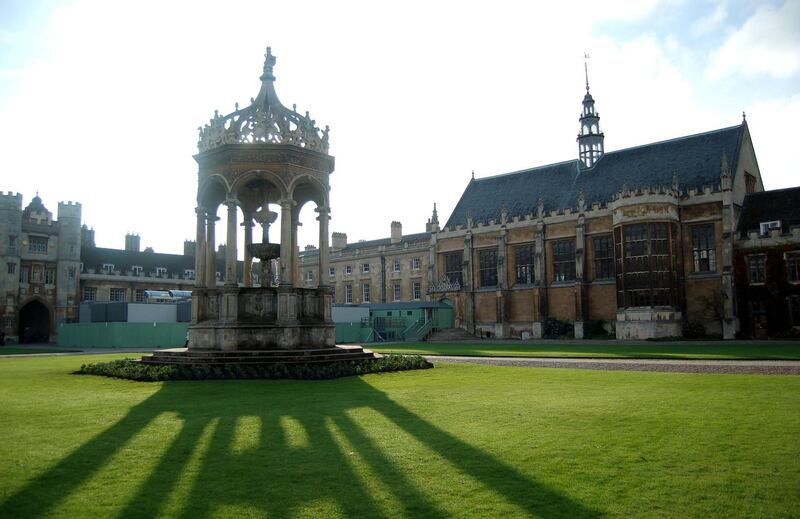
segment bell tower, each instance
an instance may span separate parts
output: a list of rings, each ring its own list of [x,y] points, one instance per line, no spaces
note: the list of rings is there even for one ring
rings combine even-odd
[[[588,72],[588,55],[585,55],[585,63],[584,61],[586,84],[585,82],[586,93],[582,102],[583,108],[581,115],[579,118],[580,126],[580,131],[577,137],[577,141],[579,146],[579,158],[584,168],[592,168],[602,156],[604,152],[604,134],[600,131],[599,122],[599,114],[595,110],[595,103],[589,89]]]

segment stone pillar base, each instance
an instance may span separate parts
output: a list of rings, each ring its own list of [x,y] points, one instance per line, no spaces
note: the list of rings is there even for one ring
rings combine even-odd
[[[736,334],[739,330],[739,323],[737,318],[732,318],[730,319],[725,319],[723,322],[723,339],[727,340],[731,340],[736,338]]]
[[[575,321],[574,324],[574,338],[577,339],[584,339],[584,325],[583,321]]]
[[[531,332],[532,338],[537,339],[541,339],[543,336],[543,323],[541,322],[533,322]]]

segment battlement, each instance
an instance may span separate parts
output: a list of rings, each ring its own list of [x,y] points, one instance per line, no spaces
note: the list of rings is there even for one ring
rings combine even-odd
[[[6,193],[0,191],[0,209],[8,209],[20,211],[22,210],[22,194],[9,191]]]
[[[70,201],[64,202],[63,201],[58,203],[57,215],[57,219],[60,220],[63,218],[76,218],[80,221],[81,215],[81,204],[77,202]]]

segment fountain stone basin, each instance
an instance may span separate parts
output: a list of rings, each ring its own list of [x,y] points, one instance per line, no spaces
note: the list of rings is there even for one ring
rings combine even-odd
[[[260,259],[263,263],[280,257],[280,244],[262,243],[254,243],[247,246],[248,252],[254,257]]]

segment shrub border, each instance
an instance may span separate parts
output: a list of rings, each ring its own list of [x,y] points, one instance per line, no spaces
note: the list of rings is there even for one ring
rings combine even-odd
[[[378,358],[347,361],[339,361],[322,364],[287,364],[281,363],[256,365],[240,364],[231,364],[215,366],[169,364],[145,364],[136,359],[128,358],[93,364],[84,364],[73,374],[86,375],[96,375],[144,382],[182,380],[258,379],[283,379],[320,380],[368,374],[433,368],[433,364],[420,355],[403,355],[389,354]]]

